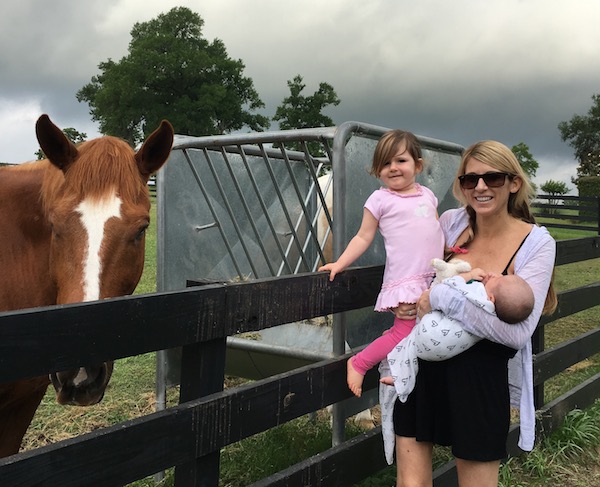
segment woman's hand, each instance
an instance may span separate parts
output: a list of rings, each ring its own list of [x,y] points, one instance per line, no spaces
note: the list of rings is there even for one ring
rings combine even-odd
[[[429,297],[430,291],[429,289],[422,293],[418,300],[416,305],[417,313],[417,317],[421,317],[430,312],[432,309]]]
[[[395,316],[399,319],[405,320],[409,320],[416,319],[416,303],[399,303],[398,307],[393,309]]]

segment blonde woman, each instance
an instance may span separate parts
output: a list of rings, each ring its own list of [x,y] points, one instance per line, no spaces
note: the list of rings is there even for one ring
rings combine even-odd
[[[461,322],[467,331],[483,338],[470,349],[446,361],[436,362],[419,361],[419,372],[414,389],[406,403],[395,400],[393,417],[396,445],[397,485],[403,487],[432,485],[432,448],[434,444],[451,446],[454,455],[461,487],[493,487],[497,486],[500,461],[507,456],[505,447],[510,424],[509,363],[519,372],[520,400],[513,398],[513,404],[521,407],[521,430],[520,447],[525,450],[533,449],[535,420],[533,398],[531,337],[543,312],[552,312],[556,306],[556,295],[553,290],[552,279],[555,256],[555,242],[545,228],[537,226],[530,210],[532,190],[527,177],[510,149],[497,141],[483,141],[473,145],[464,152],[453,188],[454,194],[465,206],[444,213],[440,218],[447,244],[461,253],[460,257],[472,266],[503,274],[516,274],[527,282],[534,294],[535,302],[532,313],[521,323],[508,324],[472,303],[452,286],[437,286],[423,293],[416,305],[417,316],[422,316],[434,308]],[[409,306],[402,306],[401,312],[410,312]]]

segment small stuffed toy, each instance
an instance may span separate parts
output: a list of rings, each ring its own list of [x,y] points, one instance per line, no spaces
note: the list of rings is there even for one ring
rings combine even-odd
[[[432,261],[432,265],[436,271],[436,275],[431,286],[441,283],[444,279],[455,276],[461,273],[467,272],[471,270],[471,266],[468,262],[458,259],[453,259],[448,262],[438,258],[434,258]]]

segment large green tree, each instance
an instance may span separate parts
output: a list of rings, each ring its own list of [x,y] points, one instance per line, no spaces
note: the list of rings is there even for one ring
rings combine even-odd
[[[537,192],[537,188],[533,180],[536,174],[539,167],[539,163],[537,161],[532,155],[528,146],[524,142],[520,142],[512,147],[511,149],[513,153],[516,157],[520,164],[523,169],[528,176],[535,192]]]
[[[222,41],[218,39],[210,42],[203,38],[202,29],[204,22],[199,15],[184,7],[177,7],[147,22],[136,23],[132,29],[128,55],[117,62],[110,59],[99,64],[100,74],[96,76],[77,93],[77,100],[89,103],[92,119],[99,122],[101,133],[122,137],[134,145],[146,137],[164,119],[168,119],[174,126],[177,133],[192,135],[214,135],[238,130],[246,126],[253,130],[263,130],[269,126],[269,118],[252,112],[264,106],[250,78],[243,76],[244,64],[229,57]]]
[[[297,74],[293,79],[287,82],[290,92],[290,96],[285,98],[280,106],[277,107],[273,120],[278,121],[281,129],[292,129],[303,128],[324,127],[333,125],[333,120],[328,116],[322,113],[323,109],[331,105],[338,106],[340,101],[333,87],[329,83],[321,82],[317,91],[308,97],[301,94],[306,86],[303,82],[303,78]]]
[[[534,178],[536,174],[539,167],[539,163],[535,160],[530,151],[529,147],[525,143],[521,142],[513,146],[511,150],[530,179]]]
[[[293,79],[287,82],[290,92],[290,96],[284,98],[281,105],[277,107],[273,120],[278,121],[281,129],[285,130],[331,126],[335,123],[330,117],[322,113],[325,108],[331,105],[338,106],[340,101],[333,87],[329,83],[321,82],[317,91],[308,96],[303,96],[302,92],[306,86],[303,82],[303,78],[297,74]],[[317,156],[323,155],[321,143],[312,141],[307,143],[307,148],[310,154]],[[304,147],[298,143],[293,142],[284,144],[289,149],[303,151]]]
[[[586,115],[574,115],[569,122],[564,121],[559,123],[558,126],[563,141],[568,141],[568,143],[574,150],[575,156],[579,163],[577,170],[577,179],[586,176],[600,176],[600,94],[594,94],[592,97],[593,104]]]

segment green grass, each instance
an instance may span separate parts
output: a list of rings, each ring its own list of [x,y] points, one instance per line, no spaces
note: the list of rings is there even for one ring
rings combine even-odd
[[[52,390],[48,391],[25,438],[24,449],[34,448],[154,412],[155,408],[155,353],[150,353],[117,361],[114,374],[102,403],[90,408],[57,406]],[[561,484],[565,487],[584,485],[600,485],[598,430],[600,423],[600,402],[585,412],[571,412],[562,428],[533,452],[520,459],[511,459],[501,470],[501,486],[527,486],[534,487]],[[306,416],[227,447],[221,452],[221,487],[245,485],[276,472],[330,447],[331,439],[330,422],[319,414],[317,419]],[[547,326],[547,348],[596,328],[600,320],[600,309],[597,307],[557,321]],[[600,371],[600,355],[596,355],[572,367],[547,383],[545,391],[547,401],[559,396],[577,384]],[[558,290],[569,289],[596,282],[600,273],[600,259],[557,267],[555,281]],[[146,240],[146,265],[135,294],[150,293],[156,291],[156,211],[153,204],[151,223]],[[395,482],[395,466],[360,484],[363,487],[388,487]],[[578,238],[591,234],[557,229],[549,229],[556,239]],[[449,460],[450,456],[446,448],[435,448],[435,464],[440,465]],[[156,485],[151,477],[132,483],[131,487],[148,487]],[[168,392],[168,404],[177,404],[178,390],[173,389]],[[169,487],[173,485],[172,469],[160,486]],[[349,422],[347,436],[352,437],[360,431]],[[597,479],[597,483],[583,483],[591,478]]]
[[[144,270],[134,294],[144,294],[151,293],[156,291],[157,263],[156,254],[157,256],[157,236],[156,213],[156,208],[155,199],[152,198],[153,205],[152,203],[150,214],[150,225],[146,234],[146,242]]]

